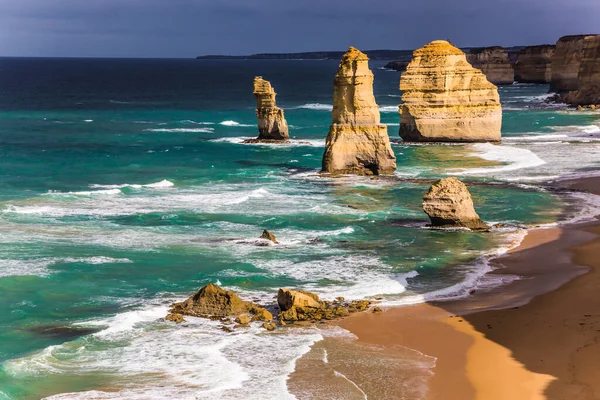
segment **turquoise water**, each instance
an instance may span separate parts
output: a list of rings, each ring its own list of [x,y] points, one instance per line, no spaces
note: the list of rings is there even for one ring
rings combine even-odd
[[[211,321],[194,321],[182,328],[160,320],[170,304],[212,281],[264,302],[271,302],[276,289],[283,286],[305,288],[326,297],[377,298],[395,304],[466,295],[471,288],[498,285],[487,276],[486,257],[520,241],[526,226],[555,223],[566,202],[541,186],[541,181],[597,169],[596,114],[569,112],[542,103],[547,85],[515,85],[501,90],[504,109],[504,145],[418,146],[401,144],[398,137],[398,73],[378,69],[383,63],[373,62],[376,96],[398,160],[397,175],[373,181],[362,177],[331,179],[318,177],[331,112],[331,82],[338,63],[325,61],[200,62],[190,60],[0,60],[0,232],[0,309],[0,399],[33,399],[77,391],[56,398],[252,398],[255,382],[260,382],[261,398],[286,398],[285,378],[293,369],[293,361],[323,336],[314,328],[271,334],[255,328],[243,333],[225,334]],[[425,229],[427,219],[419,205],[431,181],[449,174],[461,176],[470,186],[479,213],[485,221],[509,225],[489,234]],[[291,145],[241,145],[242,139],[257,136],[250,83],[256,74],[272,81],[291,128]],[[265,227],[275,233],[281,245],[264,247],[258,238]]]

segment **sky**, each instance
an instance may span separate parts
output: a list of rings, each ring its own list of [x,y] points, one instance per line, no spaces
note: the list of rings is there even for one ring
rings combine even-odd
[[[600,0],[290,0],[0,0],[0,56],[89,57],[190,57],[209,54],[240,55],[267,52],[296,52],[326,50],[343,50],[352,45],[361,49],[414,49],[434,39],[448,39],[460,47],[501,45],[505,46],[555,43],[560,36],[581,33],[600,33]]]

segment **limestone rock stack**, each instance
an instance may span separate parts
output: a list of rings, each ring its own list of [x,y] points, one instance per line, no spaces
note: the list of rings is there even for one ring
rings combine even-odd
[[[488,230],[489,226],[484,223],[475,211],[471,196],[465,184],[453,177],[449,177],[436,182],[431,187],[424,197],[423,208],[425,212],[429,217],[431,221],[431,225],[435,227],[450,228],[462,227],[474,230]]]
[[[555,50],[555,45],[540,45],[538,46],[531,46],[527,47],[520,52],[518,59],[515,65],[515,80],[519,82],[528,83],[548,83],[551,81],[552,71],[552,60]]]
[[[259,137],[254,141],[285,141],[289,139],[288,126],[284,116],[284,111],[276,106],[276,94],[269,81],[265,80],[260,76],[254,78],[254,93],[257,102],[256,113],[258,121],[259,133]]]
[[[600,105],[600,34],[586,38],[584,46],[582,59],[578,74],[578,86],[577,90],[568,93],[565,98],[566,102],[573,105]]]
[[[560,38],[556,45],[556,49],[552,59],[552,71],[550,92],[565,93],[578,89],[578,75],[583,58],[584,46],[587,40],[598,35],[573,35]]]
[[[407,141],[452,142],[499,142],[501,138],[502,111],[497,87],[488,81],[483,73],[469,64],[464,53],[446,41],[438,40],[430,43],[414,52],[412,60],[400,79],[400,89],[403,93],[400,108],[400,136]]]
[[[496,85],[511,85],[514,81],[514,69],[510,62],[507,51],[503,47],[497,46],[492,47],[471,49],[467,56],[468,62],[474,67],[480,70],[485,74],[488,81]]]
[[[347,53],[343,56],[334,81],[333,120],[326,141],[326,147],[322,165],[322,172],[337,174],[349,174],[370,175],[389,174],[394,172],[396,168],[396,159],[390,144],[386,125],[380,123],[380,113],[373,94],[373,75],[368,66],[368,56],[351,46]]]

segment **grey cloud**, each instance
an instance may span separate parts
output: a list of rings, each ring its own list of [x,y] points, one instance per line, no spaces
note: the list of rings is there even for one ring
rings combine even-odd
[[[446,38],[461,46],[532,44],[554,42],[563,34],[600,31],[597,18],[600,13],[600,2],[596,0],[571,0],[567,2],[555,0],[431,0],[411,1],[389,0],[309,0],[288,2],[279,0],[60,0],[0,0],[0,55],[25,56],[97,56],[186,57],[210,53],[242,54],[260,52],[283,52],[342,49],[351,44],[363,49],[384,48],[407,49],[416,47],[436,38]]]

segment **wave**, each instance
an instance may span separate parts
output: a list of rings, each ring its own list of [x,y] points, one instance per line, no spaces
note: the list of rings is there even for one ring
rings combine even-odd
[[[374,256],[364,256],[348,254],[301,262],[295,262],[291,260],[270,260],[250,258],[246,261],[276,277],[282,276],[304,282],[303,288],[319,295],[325,299],[333,299],[338,296],[342,296],[348,299],[360,299],[380,295],[397,295],[406,291],[408,274],[392,274],[393,268]],[[335,279],[335,283],[322,287],[322,281]]]
[[[153,128],[151,129],[146,129],[143,131],[148,132],[162,132],[183,133],[210,133],[214,132],[214,128]]]
[[[96,256],[92,257],[52,257],[20,260],[18,259],[0,259],[0,278],[12,276],[47,276],[52,272],[47,268],[58,264],[64,264],[81,263],[95,265],[111,263],[130,263],[134,262],[125,258],[114,258],[102,256]]]
[[[466,273],[464,279],[458,283],[448,287],[422,294],[414,295],[410,295],[399,299],[382,301],[381,306],[396,306],[418,304],[433,301],[441,301],[456,300],[466,298],[470,296],[473,290],[490,289],[507,284],[521,278],[514,275],[494,275],[488,274],[495,269],[491,265],[491,260],[501,256],[520,245],[527,234],[527,229],[519,229],[508,236],[507,244],[494,249],[488,253],[481,256],[476,263],[465,266]]]
[[[467,175],[483,175],[494,174],[539,166],[547,163],[530,150],[514,147],[502,145],[496,145],[488,143],[478,143],[471,146],[476,156],[486,160],[506,163],[506,165],[480,168],[461,169],[448,172],[448,174]]]
[[[90,188],[99,189],[118,189],[128,187],[139,189],[142,188],[162,188],[173,187],[174,183],[168,180],[164,180],[149,184],[128,184],[130,183],[111,185],[93,184],[89,185]]]
[[[88,186],[92,189],[99,189],[99,190],[67,192],[50,191],[44,195],[47,196],[70,196],[68,195],[83,196],[108,195],[118,195],[123,193],[121,189],[125,188],[140,189],[146,188],[157,189],[162,189],[172,187],[175,185],[171,181],[165,180],[161,181],[149,184],[131,184],[127,183],[123,184],[91,184]]]
[[[390,106],[380,106],[380,112],[387,113],[398,113],[398,105],[394,105]]]
[[[216,123],[212,122],[198,122],[191,120],[181,120],[177,122],[183,124],[207,125],[213,125]]]
[[[77,326],[106,327],[101,331],[85,338],[50,347],[38,352],[3,364],[3,372],[16,379],[26,379],[45,377],[49,379],[56,375],[99,374],[115,378],[115,382],[110,391],[97,390],[58,394],[47,398],[52,400],[75,399],[123,399],[173,398],[189,400],[194,399],[232,399],[255,398],[259,392],[261,398],[290,400],[294,398],[287,390],[286,379],[295,367],[296,360],[309,351],[312,345],[323,338],[319,330],[307,328],[290,329],[286,334],[269,333],[254,323],[248,328],[229,333],[222,331],[220,322],[190,317],[186,317],[187,322],[178,326],[162,320],[169,308],[161,305],[149,305],[136,310],[124,312],[107,319],[78,323]],[[148,379],[147,376],[160,376],[160,379]]]
[[[228,120],[220,122],[220,125],[224,126],[235,127],[253,127],[256,125],[248,124],[242,124],[238,122],[231,120]]]
[[[291,139],[284,143],[244,143],[244,141],[251,139],[255,139],[255,137],[223,137],[225,138],[212,139],[211,142],[220,143],[242,144],[247,145],[263,146],[267,146],[277,148],[296,146],[300,147],[304,146],[317,147],[325,147],[325,139]]]
[[[332,111],[333,109],[333,105],[328,104],[316,103],[308,103],[297,107],[293,107],[290,109],[306,109],[324,111]]]

